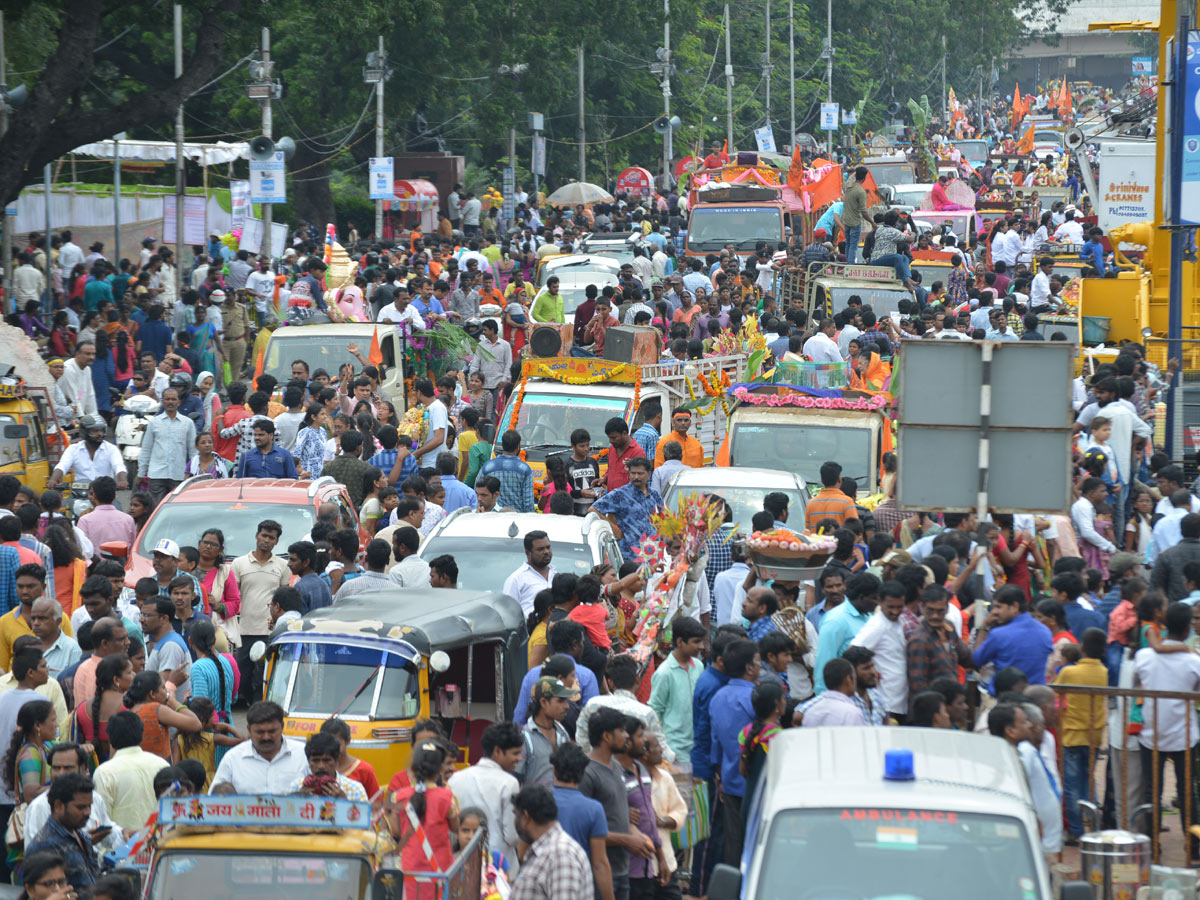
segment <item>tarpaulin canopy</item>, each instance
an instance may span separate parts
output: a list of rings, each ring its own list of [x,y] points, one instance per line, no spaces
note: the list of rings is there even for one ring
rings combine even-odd
[[[383,202],[383,209],[395,209],[405,211],[415,211],[434,210],[438,208],[439,200],[437,189],[432,183],[424,179],[395,180],[393,189],[396,200]]]
[[[105,140],[80,146],[71,153],[113,160],[119,151],[120,159],[130,161],[174,162],[176,158],[176,147],[175,142],[135,140]],[[201,166],[211,166],[248,158],[248,142],[188,143],[184,142],[184,157]]]

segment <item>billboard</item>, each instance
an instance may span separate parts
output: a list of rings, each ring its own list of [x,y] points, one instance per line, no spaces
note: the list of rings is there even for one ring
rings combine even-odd
[[[1154,220],[1155,215],[1157,191],[1155,143],[1148,142],[1101,142],[1097,183],[1098,195],[1096,206],[1099,227],[1107,232],[1120,225]],[[1121,249],[1131,249],[1132,245],[1124,244]]]

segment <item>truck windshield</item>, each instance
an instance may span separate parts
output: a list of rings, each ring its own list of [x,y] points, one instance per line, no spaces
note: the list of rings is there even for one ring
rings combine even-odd
[[[689,250],[703,252],[719,250],[727,244],[733,244],[737,250],[753,251],[760,240],[776,244],[783,241],[783,210],[777,207],[731,206],[697,207],[692,211],[688,226],[687,243]]]
[[[907,299],[912,299],[912,295],[906,291],[886,288],[856,287],[833,287],[828,290],[832,300],[832,310],[835,314],[846,308],[850,297],[856,295],[861,298],[863,305],[870,305],[878,316],[889,315],[892,311],[899,311],[899,301]]]
[[[758,854],[763,861],[754,895],[759,900],[866,900],[886,897],[919,900],[960,900],[963,883],[973,884],[972,894],[980,900],[1034,900],[1039,896],[1038,877],[1030,852],[1031,839],[1020,820],[997,815],[888,808],[789,809],[774,816],[766,842]],[[796,860],[805,859],[804,878],[797,879]]]
[[[788,424],[780,422],[739,422],[735,424],[730,447],[731,465],[742,467],[759,467],[797,473],[810,485],[820,485],[820,467],[826,461],[835,460],[843,466],[843,477],[853,477],[861,487],[867,487],[872,466],[870,430],[866,428],[823,426],[807,421],[802,424]]]
[[[912,184],[916,182],[914,167],[909,164],[866,164],[877,185],[901,185]]]
[[[625,418],[631,400],[612,397],[569,396],[562,394],[540,394],[533,390],[527,390],[519,412],[516,429],[520,434],[527,461],[542,462],[549,455],[570,449],[570,435],[574,429],[585,428],[590,435],[592,453],[607,451],[609,443],[604,431],[605,425],[610,418]],[[502,435],[511,428],[511,404],[496,435]]]
[[[304,360],[309,364],[310,373],[319,368],[324,369],[332,378],[336,378],[341,364],[352,364],[357,371],[362,365],[346,348],[349,343],[357,343],[359,351],[366,358],[371,342],[371,334],[349,334],[343,337],[326,334],[320,336],[303,334],[305,329],[289,327],[280,331],[300,333],[273,336],[268,345],[265,354],[263,371],[275,377],[283,385],[291,380],[291,365],[294,360]],[[390,342],[381,342],[381,350],[386,346],[384,364],[390,365],[387,355],[391,352]]]
[[[416,667],[404,657],[376,648],[313,641],[305,643],[290,643],[283,646],[272,670],[267,698],[280,704],[289,715],[327,717],[335,714],[392,719],[414,718],[419,710],[419,691]],[[378,679],[383,681],[379,694],[379,706],[373,709]]]
[[[965,141],[956,141],[955,145],[960,151],[963,157],[972,164],[982,164],[988,159],[989,153],[987,141],[981,140],[967,140]]]
[[[286,897],[292,900],[337,898],[341,900],[362,900],[370,895],[371,873],[365,860],[352,857],[243,852],[231,849],[217,852],[166,852],[155,866],[148,896],[152,900],[209,900],[214,897],[254,896],[259,897]]]

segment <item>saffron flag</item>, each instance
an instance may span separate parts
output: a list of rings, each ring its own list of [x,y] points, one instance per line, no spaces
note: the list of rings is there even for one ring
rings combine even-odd
[[[791,162],[787,178],[787,183],[790,188],[798,194],[803,190],[804,182],[804,164],[801,158],[799,146],[797,145],[793,151]]]
[[[1017,145],[1017,151],[1019,155],[1031,155],[1034,151],[1034,130],[1031,125],[1021,137]]]
[[[1014,129],[1016,125],[1024,115],[1022,103],[1019,88],[1019,83],[1016,83],[1015,89],[1013,97],[1013,102],[1011,116]]]
[[[376,326],[373,333],[368,355],[368,362],[378,367],[383,361],[383,355],[381,349],[378,332],[378,327]]]

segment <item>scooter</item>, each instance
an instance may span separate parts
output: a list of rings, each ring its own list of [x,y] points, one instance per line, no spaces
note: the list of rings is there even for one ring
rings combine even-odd
[[[66,506],[70,518],[77,523],[82,516],[91,511],[92,507],[89,496],[90,481],[75,479],[66,489],[69,495],[66,499]]]
[[[115,435],[115,442],[126,464],[130,485],[135,484],[145,429],[149,419],[161,412],[161,403],[153,397],[139,394],[125,399],[122,403],[122,413],[116,418]]]

